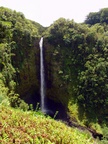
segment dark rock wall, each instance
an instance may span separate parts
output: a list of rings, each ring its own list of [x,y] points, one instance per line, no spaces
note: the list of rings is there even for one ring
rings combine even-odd
[[[38,42],[39,44],[39,39],[35,39],[33,42],[33,44],[30,48],[26,48],[25,53],[28,53],[28,55],[23,54],[23,61],[19,62],[22,64],[17,68],[19,69],[18,73],[17,86],[17,91],[23,99],[31,101],[30,99],[32,95],[32,94],[36,96],[35,97],[39,96],[40,79],[40,77],[39,72],[40,74],[39,67],[39,47]]]
[[[17,88],[17,92],[20,94],[21,98],[25,100],[26,102],[31,103],[36,107],[36,103],[39,102],[40,104],[40,54],[39,43],[39,39],[35,39],[33,42],[33,46],[30,48],[26,48],[26,49],[25,53],[29,53],[25,55],[24,56],[22,63],[21,61],[21,65],[19,68],[18,78],[17,81],[18,81]],[[56,47],[53,46],[49,44],[47,39],[44,39],[44,51],[43,49],[44,55],[45,72],[46,90],[46,96],[49,100],[47,101],[52,100],[56,102],[56,103],[60,103],[65,106],[66,109],[69,99],[68,85],[66,84],[63,85],[63,80],[61,79],[59,74],[61,62],[57,60],[54,54]]]

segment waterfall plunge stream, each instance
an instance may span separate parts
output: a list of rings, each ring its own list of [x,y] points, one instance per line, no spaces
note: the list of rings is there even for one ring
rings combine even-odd
[[[43,36],[40,40],[39,44],[40,48],[40,88],[41,102],[41,111],[45,113],[46,112],[45,99],[45,74],[44,65],[43,52]]]

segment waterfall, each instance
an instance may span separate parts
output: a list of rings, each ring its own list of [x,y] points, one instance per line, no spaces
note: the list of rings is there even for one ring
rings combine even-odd
[[[51,115],[49,116],[53,115],[53,112],[50,110],[48,108],[46,104],[46,100],[45,89],[45,72],[44,65],[43,50],[43,38],[42,36],[39,43],[40,49],[40,89],[41,103],[41,111],[46,114]]]
[[[39,44],[40,48],[40,88],[41,102],[41,111],[44,112],[46,111],[45,100],[45,74],[44,65],[43,52],[43,36],[40,40]]]

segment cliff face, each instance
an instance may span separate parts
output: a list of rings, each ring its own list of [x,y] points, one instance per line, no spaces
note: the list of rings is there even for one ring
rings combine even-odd
[[[18,67],[17,78],[16,76],[17,85],[16,92],[20,94],[21,98],[25,100],[29,103],[37,103],[33,100],[35,99],[39,100],[40,82],[40,76],[39,72],[40,74],[39,66],[40,68],[39,61],[40,61],[39,58],[39,39],[37,38],[36,37],[33,41],[33,42],[32,46],[28,47],[25,48],[25,50],[21,49],[23,50],[19,49],[21,50],[19,51],[14,52],[16,53],[16,61],[19,61],[19,63],[17,63],[16,67]],[[21,55],[17,54],[20,52],[21,53],[22,51],[22,55],[20,54]]]
[[[29,103],[33,103],[35,106],[37,102],[40,102],[40,56],[39,41],[40,39],[36,38],[38,39],[33,40],[33,46],[29,48],[27,46],[24,51],[23,49],[20,49],[20,54],[22,50],[23,55],[23,59],[22,60],[22,55],[18,55],[19,51],[16,51],[16,58],[13,60],[18,61],[19,61],[20,65],[19,65],[17,61],[17,66],[19,70],[19,71],[17,74],[17,80],[16,78],[17,84],[17,93],[19,93],[22,99],[23,99]],[[62,103],[66,108],[68,103],[68,102],[72,94],[72,87],[73,85],[71,81],[65,80],[63,78],[63,73],[62,69],[65,69],[65,66],[63,62],[64,61],[64,57],[61,61],[61,56],[60,51],[57,51],[57,47],[55,46],[56,47],[53,46],[49,43],[47,38],[44,38],[44,42],[43,46],[44,50],[44,56],[45,74],[46,92],[46,96],[48,100],[52,100],[58,103]]]
[[[50,44],[49,43],[47,39],[44,40],[45,57],[45,65],[46,81],[46,87],[47,85],[46,93],[47,97],[54,100],[55,101],[59,102],[65,105],[67,105],[70,95],[69,89],[69,85],[70,83],[68,81],[64,80],[62,76],[64,75],[62,69],[64,68],[65,70],[65,64],[63,63],[63,59],[61,59],[61,54],[59,50],[57,50],[57,47]]]
[[[23,56],[23,60],[21,55],[18,55],[19,51],[16,51],[16,55],[17,57],[13,60],[17,61],[18,60],[20,64],[20,66],[18,63],[19,71],[17,74],[17,91],[21,96],[22,98],[26,99],[26,98],[30,100],[30,97],[35,94],[35,95],[39,100],[40,94],[40,54],[39,43],[39,39],[35,39],[34,42],[33,46],[29,48],[26,48],[24,52],[22,49]],[[54,100],[58,102],[58,101],[64,103],[61,98],[65,97],[67,92],[66,93],[65,87],[61,85],[62,83],[59,74],[59,70],[60,62],[58,61],[57,60],[54,55],[55,48],[49,44],[48,43],[48,42],[45,38],[44,43],[44,60],[45,70],[46,96],[49,98]],[[20,51],[21,53],[21,48]]]

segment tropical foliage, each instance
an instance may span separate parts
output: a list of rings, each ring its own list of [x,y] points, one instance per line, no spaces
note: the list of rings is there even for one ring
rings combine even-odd
[[[67,92],[71,94],[70,95],[74,92],[74,96],[75,100],[81,108],[83,107],[85,112],[89,114],[92,113],[98,113],[98,109],[100,109],[100,114],[107,114],[108,108],[108,73],[107,75],[108,69],[108,35],[107,37],[108,27],[107,22],[103,21],[105,23],[99,23],[94,25],[90,27],[85,24],[78,24],[73,21],[74,20],[70,21],[63,18],[60,18],[52,25],[48,28],[47,32],[46,32],[49,43],[54,46],[54,48],[53,52],[54,58],[52,59],[53,63],[54,61],[58,63],[58,73],[59,77],[63,80],[61,84],[64,88],[67,84],[66,91],[69,87],[69,85],[71,85],[71,89]],[[104,11],[104,8],[103,10],[100,11]],[[106,17],[103,18],[106,19]]]
[[[80,132],[79,130],[72,128],[70,128],[61,122],[58,122],[52,119],[47,117],[47,118],[41,114],[34,112],[22,112],[18,110],[13,109],[8,107],[5,107],[0,105],[0,143],[3,144],[12,143],[35,144],[74,144],[72,143],[81,144],[86,144],[84,143],[92,144],[94,141],[93,137],[92,139],[89,133],[85,132]]]
[[[19,107],[23,110],[28,111],[29,107],[23,99],[28,98],[27,96],[31,97],[33,91],[36,91],[36,96],[39,95],[39,53],[38,46],[39,38],[44,35],[45,43],[44,42],[46,53],[45,58],[46,62],[45,65],[47,69],[47,79],[49,83],[48,88],[47,94],[50,98],[61,102],[69,113],[70,117],[73,118],[73,114],[80,121],[86,119],[84,124],[89,127],[91,122],[95,122],[103,126],[107,127],[108,99],[108,8],[101,9],[99,12],[91,13],[88,15],[84,23],[78,24],[73,21],[75,20],[68,20],[61,18],[54,22],[50,27],[46,28],[43,27],[39,24],[33,21],[26,19],[24,15],[20,12],[13,11],[7,8],[0,7],[0,102],[8,106]],[[30,117],[28,120],[28,114],[24,114],[24,116],[19,112],[14,113],[12,109],[9,110],[9,114],[6,113],[7,108],[1,107],[3,113],[1,113],[1,120],[3,123],[0,128],[2,128],[0,136],[1,143],[10,142],[20,142],[18,136],[22,136],[22,140],[31,142],[36,141],[45,143],[69,143],[71,140],[71,143],[91,143],[93,139],[89,139],[87,134],[78,135],[80,134],[76,130],[77,136],[74,137],[74,133],[72,129],[66,127],[60,123],[56,124],[59,129],[57,132],[55,126],[55,121],[53,124],[53,120],[44,118],[37,119],[38,116],[35,117],[30,115]],[[41,132],[37,131],[35,136],[36,128],[39,130],[38,123],[41,127],[45,125],[44,129]],[[21,119],[16,115],[21,115],[23,125],[28,121],[27,125],[23,126],[20,122]],[[67,130],[62,133],[61,129]],[[18,134],[14,132],[18,130]],[[76,111],[72,112],[73,108]],[[11,129],[12,133],[8,130]],[[50,136],[50,132],[53,134]],[[62,135],[58,136],[58,133]],[[8,138],[12,136],[12,139]],[[74,140],[71,135],[75,138]],[[10,116],[11,113],[13,117]],[[53,132],[54,128],[56,130]],[[81,136],[81,142],[79,138],[80,138]],[[14,125],[14,128],[11,127]],[[68,133],[65,132],[68,130]],[[27,93],[29,89],[29,93]],[[84,140],[82,140],[84,136]]]
[[[4,89],[6,89],[6,94],[8,95],[11,102],[14,101],[9,97],[11,97],[15,96],[15,100],[16,99],[15,90],[16,92],[16,87],[18,84],[18,80],[19,70],[22,65],[22,61],[24,60],[24,55],[26,58],[27,54],[27,49],[31,49],[29,48],[33,47],[33,42],[36,37],[40,35],[40,32],[42,32],[44,28],[39,24],[37,23],[26,19],[22,13],[20,12],[13,11],[7,8],[1,7],[0,8],[0,79],[3,84],[1,89],[1,98],[3,94],[4,96]],[[26,54],[25,52],[26,50]]]
[[[107,23],[108,25],[108,8],[103,8],[105,9],[102,9],[98,12],[93,12],[89,13],[89,14],[86,19],[85,22],[87,24],[93,25],[97,23]]]

